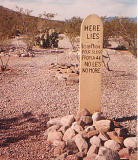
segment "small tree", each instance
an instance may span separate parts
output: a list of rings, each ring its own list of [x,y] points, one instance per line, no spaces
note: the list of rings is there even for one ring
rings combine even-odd
[[[113,37],[114,38],[122,38],[123,40],[124,41],[128,43],[128,48],[135,57],[137,57],[137,40],[136,42],[137,38],[137,26],[136,22],[131,21],[129,18],[122,18],[116,17],[110,20],[105,20],[105,16],[103,19],[104,19],[104,47],[106,47],[108,42],[109,38]]]
[[[37,28],[38,22],[38,18],[31,16],[32,10],[27,10],[29,9],[23,10],[25,9],[21,8],[16,7],[18,11],[19,14],[17,15],[20,16],[20,20],[18,17],[18,29],[21,33],[25,35],[25,38],[24,39],[27,45],[27,49],[30,50],[32,50],[32,48],[35,44],[35,38],[39,31],[38,30],[38,26]]]
[[[137,57],[137,26],[136,22],[133,22],[128,19],[129,18],[124,18],[119,20],[118,21],[118,22],[120,26],[120,31],[118,28],[118,31],[120,35],[124,40],[125,41],[128,43],[128,48],[135,57]]]
[[[73,49],[75,49],[76,37],[79,36],[80,36],[80,29],[82,21],[83,20],[79,17],[73,17],[70,19],[65,21],[65,29],[66,27],[65,32],[71,43]]]
[[[8,10],[3,11],[2,7],[0,10],[0,65],[1,71],[5,71],[7,68],[8,63],[10,58],[10,54],[8,53],[9,47],[10,46],[6,44],[8,43],[6,43],[9,38],[14,35],[15,35],[15,31],[17,19],[13,16],[12,17],[12,13],[7,11]],[[4,64],[4,60],[6,56],[7,58],[7,60]]]
[[[5,52],[7,51],[2,49],[0,51],[0,58],[1,66],[1,70],[2,72],[6,70],[7,68],[10,57],[10,54]],[[5,63],[4,62],[3,57],[7,57],[6,56],[8,57]]]

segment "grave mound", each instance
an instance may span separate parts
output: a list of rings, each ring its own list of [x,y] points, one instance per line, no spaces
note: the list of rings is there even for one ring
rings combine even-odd
[[[137,146],[137,142],[136,137],[131,137],[129,133],[126,128],[124,128],[115,121],[110,119],[106,119],[102,114],[101,112],[96,112],[92,114],[86,109],[82,109],[82,110],[78,112],[76,116],[70,115],[63,117],[50,119],[47,123],[48,128],[45,132],[44,134],[49,142],[50,143],[55,147],[54,152],[55,159],[73,160],[77,160],[81,159],[85,160],[89,160],[93,159],[98,160],[105,160],[103,159],[110,160],[131,159],[137,155],[137,151],[136,150]]]

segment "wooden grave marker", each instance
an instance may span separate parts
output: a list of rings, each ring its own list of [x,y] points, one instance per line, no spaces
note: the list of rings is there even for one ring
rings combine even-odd
[[[102,60],[103,40],[103,27],[102,20],[96,15],[90,15],[86,17],[82,23],[81,28],[81,39],[80,43],[81,47],[80,64],[80,110],[84,108],[86,108],[92,113],[96,112],[97,111],[101,111],[101,76]]]

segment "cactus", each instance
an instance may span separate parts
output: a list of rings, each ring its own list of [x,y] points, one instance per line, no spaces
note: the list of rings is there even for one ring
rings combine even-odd
[[[58,41],[59,35],[60,34],[53,29],[50,29],[48,30],[43,33],[39,34],[36,38],[36,45],[37,45],[43,48],[57,48],[58,47],[58,43],[59,39]]]

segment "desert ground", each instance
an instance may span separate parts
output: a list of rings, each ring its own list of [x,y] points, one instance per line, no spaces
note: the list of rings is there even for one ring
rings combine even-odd
[[[57,76],[57,71],[51,69],[51,63],[57,64],[55,63],[70,65],[79,66],[79,55],[71,51],[68,42],[61,42],[61,48],[58,53],[54,50],[43,49],[35,48],[34,51],[35,57],[19,57],[13,51],[8,64],[8,70],[4,72],[0,72],[0,158],[7,160],[50,160],[53,156],[53,148],[46,140],[45,131],[47,127],[46,122],[53,117],[60,117],[65,115],[74,114],[74,116],[79,108],[79,83],[60,78]],[[137,112],[136,107],[136,94],[137,76],[136,72],[137,66],[136,59],[127,51],[120,51],[108,49],[104,49],[104,54],[108,53],[110,57],[109,66],[111,71],[106,70],[108,69],[103,65],[102,71],[102,98],[101,102],[103,115],[110,119],[114,119],[129,130],[130,134],[136,135],[136,116]]]

